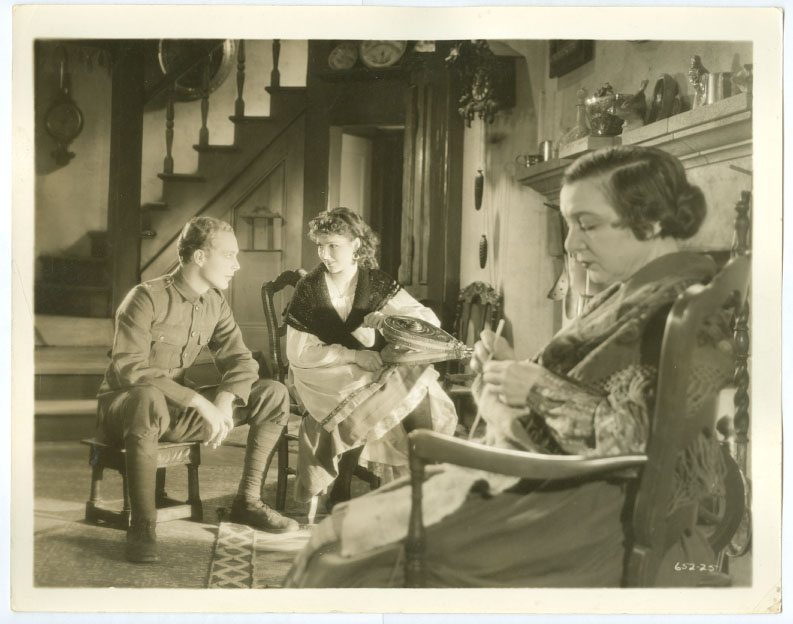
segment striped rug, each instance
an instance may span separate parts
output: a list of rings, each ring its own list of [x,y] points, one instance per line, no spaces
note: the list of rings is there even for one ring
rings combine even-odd
[[[288,571],[297,552],[303,548],[310,536],[310,528],[306,525],[302,525],[300,531],[284,534],[273,534],[255,530],[247,526],[223,521],[219,525],[210,567],[208,588],[280,588],[282,580]]]

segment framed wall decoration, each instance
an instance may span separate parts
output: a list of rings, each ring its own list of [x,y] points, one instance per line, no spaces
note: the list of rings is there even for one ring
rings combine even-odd
[[[594,55],[594,40],[550,40],[549,45],[549,78],[559,77],[577,68],[593,59]]]

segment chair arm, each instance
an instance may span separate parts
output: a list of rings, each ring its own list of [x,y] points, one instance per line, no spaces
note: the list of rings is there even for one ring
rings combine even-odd
[[[470,442],[428,430],[415,430],[408,435],[410,452],[412,456],[420,458],[426,462],[444,462],[475,469],[529,479],[563,479],[590,475],[644,465],[648,458],[643,455],[632,455],[608,457],[589,458],[577,455],[551,455],[490,447],[482,444]]]

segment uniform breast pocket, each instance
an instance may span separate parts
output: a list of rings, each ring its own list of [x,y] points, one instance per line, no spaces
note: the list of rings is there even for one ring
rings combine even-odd
[[[182,349],[184,345],[184,329],[171,325],[160,324],[152,327],[152,340],[150,358],[150,366],[163,369],[176,368],[182,366]]]
[[[214,327],[207,327],[199,329],[199,344],[203,347],[208,345],[211,340],[213,336],[214,331]]]
[[[200,328],[190,332],[186,347],[184,348],[183,366],[188,367],[192,366],[204,347],[208,344],[212,336],[212,328]]]

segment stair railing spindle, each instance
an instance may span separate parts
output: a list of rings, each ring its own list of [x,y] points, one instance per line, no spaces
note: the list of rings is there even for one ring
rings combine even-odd
[[[174,170],[174,162],[172,154],[174,135],[174,119],[175,115],[174,106],[175,89],[173,82],[169,84],[166,111],[166,128],[165,132],[166,150],[166,154],[163,165],[163,172],[166,174],[173,174]]]
[[[211,57],[207,57],[206,61],[203,66],[201,88],[201,115],[202,125],[199,134],[199,145],[205,147],[209,145],[209,130],[207,124],[209,109],[209,96],[210,90],[209,86],[210,80],[210,71]]]
[[[237,97],[235,104],[234,115],[237,117],[244,117],[245,103],[243,97],[243,92],[245,80],[245,43],[243,39],[240,39],[237,50]]]
[[[279,39],[274,39],[272,44],[273,66],[271,73],[271,87],[280,87],[280,72],[278,68],[279,62],[281,44]]]

